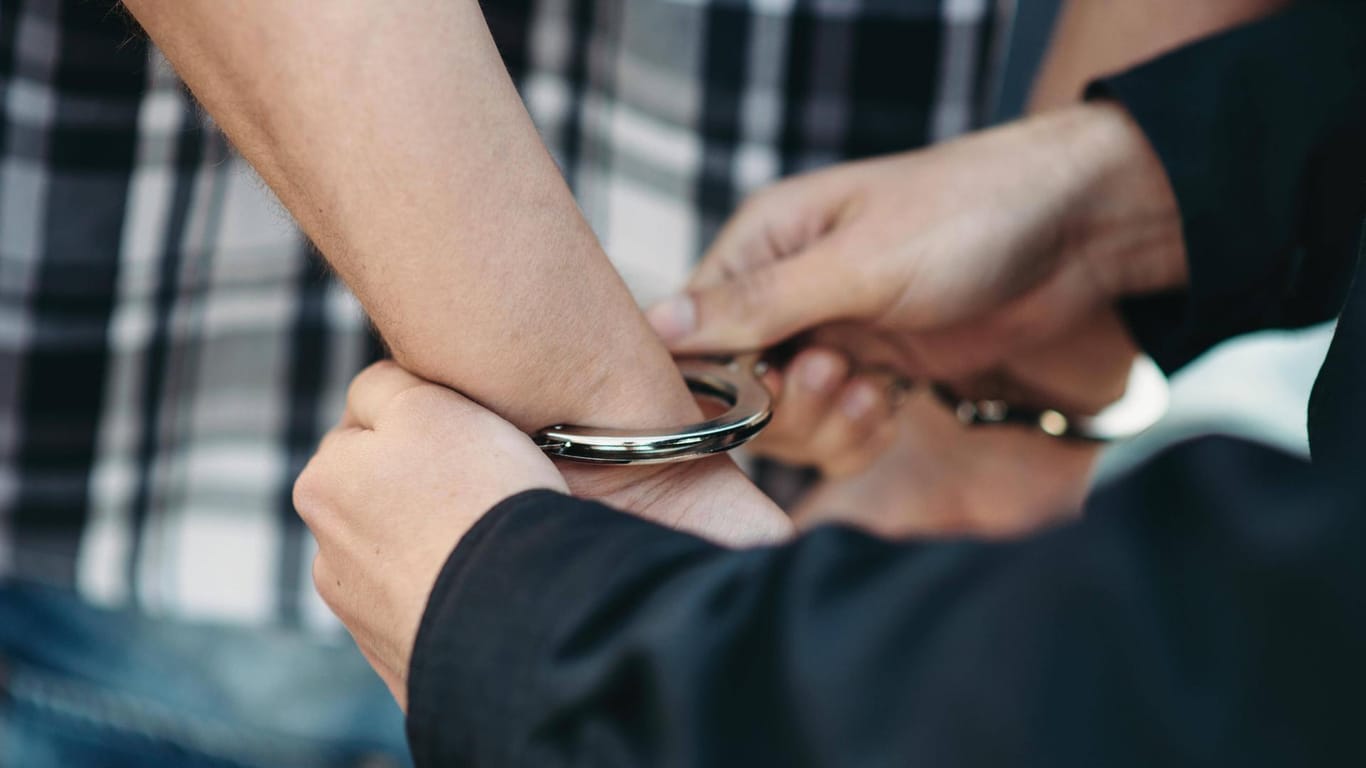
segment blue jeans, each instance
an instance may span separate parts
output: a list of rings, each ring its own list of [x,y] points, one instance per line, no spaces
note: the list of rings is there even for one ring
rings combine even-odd
[[[183,766],[237,768],[409,765],[401,714],[385,688],[350,643],[332,643],[284,631],[191,625],[94,608],[65,591],[0,583],[0,766],[7,768],[90,768]]]

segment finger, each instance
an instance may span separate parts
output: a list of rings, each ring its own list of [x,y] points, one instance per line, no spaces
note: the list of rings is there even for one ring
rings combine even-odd
[[[863,295],[845,261],[836,257],[834,243],[824,241],[797,256],[737,275],[731,279],[666,300],[649,311],[648,316],[657,333],[676,352],[741,351],[769,346],[811,326],[862,314]]]
[[[748,203],[726,222],[689,278],[688,287],[695,290],[724,282],[739,274],[768,265],[782,257],[781,238],[773,233],[774,229],[783,229],[782,224],[768,221],[767,205]]]
[[[861,471],[873,462],[886,446],[875,438],[890,421],[892,410],[885,387],[866,377],[856,377],[839,391],[835,405],[813,434],[811,441],[813,451],[818,455],[817,464],[825,475],[831,477],[847,476]]]
[[[346,436],[334,430],[325,436],[318,452],[311,457],[293,484],[291,496],[292,503],[296,512],[321,543],[332,529],[330,524],[333,494],[336,484],[338,463],[344,464],[345,452],[338,447],[346,441]]]
[[[786,380],[784,374],[775,368],[770,368],[761,376],[761,381],[765,387],[775,399],[780,397],[785,385]]]
[[[800,252],[825,234],[848,200],[851,188],[850,175],[839,169],[827,169],[781,181],[748,198],[725,224],[710,246],[689,282],[689,288],[696,290],[727,281],[739,274],[757,269]]]
[[[344,410],[342,415],[336,427],[332,431],[352,429],[364,429],[359,420],[348,405]],[[327,435],[324,435],[324,443],[326,440]]]
[[[808,349],[800,353],[788,367],[771,423],[754,442],[755,453],[797,463],[810,463],[809,442],[811,435],[831,410],[835,396],[848,374],[849,364],[842,356],[832,350],[822,349]]]
[[[347,412],[343,419],[348,425],[367,429],[372,429],[386,405],[402,392],[428,383],[406,371],[391,360],[384,360],[370,366],[357,375],[350,385],[347,397]]]

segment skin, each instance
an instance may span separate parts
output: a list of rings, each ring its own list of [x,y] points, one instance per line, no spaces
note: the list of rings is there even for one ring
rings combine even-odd
[[[273,0],[129,0],[125,5],[169,58],[196,96],[268,184],[359,299],[401,365],[420,377],[456,389],[526,431],[560,423],[638,428],[694,422],[701,416],[666,350],[653,334],[587,226],[521,104],[474,0],[383,3],[337,0],[280,3]],[[654,519],[737,545],[786,537],[791,524],[723,457],[698,464],[602,472],[580,467],[566,469],[571,490],[611,500]],[[735,510],[721,516],[707,501],[719,495],[740,500]]]
[[[650,310],[656,328],[674,350],[695,352],[770,346],[810,327],[851,322],[876,333],[892,364],[908,375],[950,378],[978,373],[1005,360],[1016,350],[1051,341],[1125,292],[1145,292],[1180,285],[1184,279],[1184,253],[1175,201],[1160,164],[1137,127],[1119,106],[1080,105],[921,151],[840,166],[782,182],[751,199],[725,228],[687,293]]]
[[[862,472],[892,441],[896,433],[890,419],[894,408],[887,395],[888,378],[862,374],[855,368],[855,361],[839,349],[813,345],[799,352],[782,373],[771,372],[765,381],[778,402],[773,421],[748,447],[751,452],[792,465],[818,467],[825,478],[853,477]]]
[[[835,168],[785,181],[751,199],[724,230],[699,269],[687,295],[652,309],[650,316],[663,337],[680,351],[767,346],[817,325],[806,341],[825,347],[797,356],[781,383],[782,399],[771,435],[757,449],[796,463],[816,464],[832,479],[852,478],[922,419],[942,416],[928,399],[910,400],[895,429],[885,426],[890,404],[874,406],[884,425],[849,418],[840,398],[802,386],[801,370],[814,357],[840,352],[844,377],[829,386],[841,393],[875,384],[871,377],[847,372],[893,368],[907,377],[951,382],[968,394],[1003,379],[1033,396],[1013,399],[1093,413],[1121,396],[1134,350],[1111,306],[1116,296],[1179,286],[1185,278],[1179,214],[1163,170],[1139,130],[1120,108],[1086,104],[925,150]],[[1024,440],[997,427],[963,438],[975,451],[947,451],[964,459],[961,471],[937,475],[946,486],[997,478],[998,494],[975,494],[979,504],[1027,508],[1041,523],[1077,506],[1096,451],[1044,438]],[[1067,479],[1065,494],[1050,482],[1043,493],[1024,494],[1004,476],[979,477],[970,463],[983,450],[993,450]],[[958,496],[908,484],[909,474],[888,470],[904,479],[875,509],[945,520],[947,510],[923,508]],[[838,496],[827,493],[817,498],[834,505]]]
[[[859,462],[857,470],[831,473],[822,465],[823,478],[791,512],[800,529],[832,522],[850,524],[890,538],[972,535],[982,537],[1012,537],[1076,516],[1085,497],[1098,449],[1093,443],[1059,440],[1019,427],[963,428],[954,415],[923,387],[904,395],[894,412],[884,415],[875,427],[874,438],[851,446],[852,455],[831,457],[834,461]],[[1072,413],[1093,410],[1105,399],[1121,393],[1133,352],[1121,322],[1113,313],[1103,313],[1082,324],[1066,338],[1005,362],[994,375],[957,383],[958,391],[1006,395],[1011,402],[1065,404]],[[840,410],[824,414],[821,428],[846,419]],[[824,447],[820,433],[801,445]]]
[[[1027,534],[1043,524],[1074,515],[1087,490],[1072,480],[1090,472],[1094,450],[1086,444],[1043,440],[1030,431],[1014,429],[964,430],[953,415],[926,391],[909,395],[889,426],[895,432],[889,446],[878,453],[866,471],[820,483],[800,503],[792,515],[802,529],[830,523],[845,524],[893,539],[954,537],[1005,538]],[[1016,503],[1005,503],[1001,489],[1007,489]]]
[[[318,586],[352,627],[359,645],[404,703],[403,675],[421,609],[440,563],[475,518],[512,491],[541,484],[599,498],[655,521],[737,546],[779,541],[791,534],[792,524],[726,457],[659,468],[599,470],[567,465],[560,479],[520,431],[564,423],[635,428],[694,422],[702,416],[666,350],[652,332],[581,216],[517,96],[474,0],[379,3],[356,0],[127,0],[126,7],[356,295],[404,369],[404,382],[435,382],[397,400],[429,408],[392,428],[354,407],[349,419],[403,439],[353,441],[386,448],[367,452],[365,470],[299,484],[295,503],[324,543],[313,568]],[[501,416],[443,421],[441,402],[478,403]],[[382,504],[353,479],[372,481],[372,492],[403,485],[405,496]],[[519,450],[491,450],[513,441]],[[358,383],[361,403],[371,387]],[[354,494],[340,503],[337,488]]]
[[[802,503],[795,516],[801,527],[837,520],[896,535],[934,535],[946,531],[993,535],[1015,534],[1068,516],[1083,500],[1098,448],[1057,440],[1017,428],[963,429],[931,397],[906,398],[893,418],[871,424],[846,416],[834,399],[800,386],[794,376],[774,374],[774,386],[784,405],[755,451],[790,463],[817,467],[826,480]],[[1289,4],[1286,0],[1213,0],[1199,3],[1165,0],[1126,3],[1074,1],[1065,4],[1030,101],[1029,112],[1037,114],[1076,103],[1089,81],[1220,30],[1267,15]],[[1027,383],[1037,406],[1065,405],[1077,412],[1092,411],[1123,391],[1133,345],[1118,322],[1103,309],[1081,334],[1031,348],[1021,347],[995,370],[989,380],[1012,379]],[[876,384],[857,374],[862,366],[845,361],[848,378],[831,386],[845,389]],[[848,339],[837,339],[821,353],[848,357]],[[961,391],[981,384],[970,379],[954,382]],[[880,414],[893,412],[885,397]],[[718,247],[711,257],[727,262]],[[828,438],[853,434],[861,439]]]
[[[349,628],[357,644],[405,710],[408,661],[429,590],[455,542],[491,507],[514,493],[537,487],[566,492],[569,487],[550,461],[516,427],[447,388],[419,379],[392,362],[380,362],[360,374],[352,383],[343,420],[328,434],[295,486],[296,507],[317,538],[319,549],[313,572],[319,594]],[[361,514],[341,515],[340,510],[365,511]],[[477,434],[478,444],[465,438]]]
[[[344,422],[323,444],[296,487],[296,505],[321,542],[315,581],[400,701],[406,703],[406,669],[425,597],[451,548],[495,501],[522,490],[544,486],[593,493],[648,517],[738,543],[778,539],[787,532],[725,461],[593,479],[573,473],[564,482],[520,430],[562,420],[631,426],[656,423],[662,412],[692,417],[697,411],[572,208],[502,72],[473,3],[411,3],[398,9],[357,2],[318,4],[137,0],[129,6],[361,298],[410,374],[386,364],[356,382]],[[866,163],[830,171],[801,196],[790,183],[761,199],[797,202],[810,216],[781,240],[783,257],[750,248],[697,304],[701,332],[673,339],[685,346],[752,345],[837,319],[862,324],[861,336],[879,338],[906,372],[970,375],[1002,361],[1011,348],[1064,334],[1120,293],[1180,284],[1182,258],[1173,243],[1170,191],[1132,123],[1114,107],[1074,108],[886,164]],[[745,223],[771,219],[752,206],[725,237],[745,242]],[[905,206],[906,178],[925,178],[915,206]],[[848,285],[833,302],[817,302],[816,286]],[[565,313],[589,297],[597,313]],[[840,238],[809,224],[838,225]],[[773,322],[752,316],[767,307]]]
[[[406,670],[426,595],[453,545],[498,499],[534,487],[558,487],[545,459],[516,427],[444,389],[431,386],[391,366],[354,384],[349,415],[325,441],[296,486],[295,504],[321,542],[315,571],[320,592],[347,625],[402,704],[406,701]],[[949,237],[935,248],[878,249],[886,261],[845,259],[794,261],[818,267],[830,285],[853,284],[865,269],[881,289],[853,291],[867,305],[844,304],[850,316],[865,318],[863,326],[836,330],[884,340],[896,361],[915,345],[916,332],[894,324],[896,318],[925,316],[911,307],[902,313],[899,300],[920,295],[910,288],[929,269],[958,270],[963,259],[976,259],[976,275],[1032,274],[1005,298],[998,279],[970,280],[942,277],[948,283],[960,282],[958,302],[983,309],[974,315],[943,306],[954,324],[974,324],[996,312],[991,303],[1018,300],[1056,278],[1017,263],[1033,254],[1027,247],[977,247],[980,229],[998,220],[1002,211],[1042,212],[1037,220],[1000,223],[1007,235],[1060,228],[1062,212],[1078,210],[1069,202],[1125,193],[1144,182],[1143,178],[1115,185],[1112,173],[1150,171],[1145,142],[1117,140],[1114,108],[1086,108],[1055,123],[1022,122],[980,140],[1009,146],[1005,161],[978,165],[968,161],[983,154],[949,146],[928,150],[922,167],[957,176],[959,202],[1005,195],[1019,196],[979,206],[979,227],[950,225],[945,232],[928,220],[930,242]],[[1037,165],[1050,159],[1025,152],[1071,153],[1085,147],[1115,155],[1061,167],[1079,175],[1046,188],[1015,181],[1037,176]],[[810,316],[793,315],[796,328],[817,324],[830,313],[815,302],[800,304]],[[1093,252],[1081,247],[1056,260],[1055,271],[1068,273],[1068,260]],[[1149,201],[1137,195],[1132,200],[1136,218],[1147,217]],[[730,509],[730,498],[718,494],[707,500],[714,509]],[[1067,127],[1080,133],[1051,142],[1042,139]],[[987,324],[984,329],[1021,333],[1038,331]],[[1163,249],[1137,250],[1135,258],[1158,258]],[[1010,239],[999,235],[984,238],[989,244],[1010,246]],[[921,253],[954,255],[941,261],[921,261]],[[1040,193],[1061,196],[1051,204],[1038,204]],[[1118,197],[1094,210],[1113,210],[1122,203]],[[954,172],[940,165],[947,158],[960,167]],[[1099,291],[1078,306],[1109,296]],[[1087,312],[1072,315],[1074,322],[1087,322]],[[1098,226],[1096,236],[1115,240]],[[754,336],[742,336],[739,343],[752,344]],[[1157,264],[1142,273],[1161,274]]]

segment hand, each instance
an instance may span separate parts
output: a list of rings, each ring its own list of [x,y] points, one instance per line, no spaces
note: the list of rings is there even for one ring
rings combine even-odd
[[[852,525],[886,538],[965,536],[993,538],[1021,535],[1074,517],[1087,490],[1096,448],[1086,444],[1061,441],[1017,428],[966,429],[931,394],[921,391],[910,394],[898,411],[891,445],[879,454],[868,469],[856,475],[821,480],[800,502],[791,514],[801,530],[828,523]]]
[[[652,471],[622,472],[565,464],[567,480],[523,432],[450,389],[423,381],[387,360],[367,368],[353,381],[342,422],[328,433],[294,487],[294,505],[319,542],[313,570],[315,585],[323,599],[347,626],[360,648],[401,705],[406,707],[406,682],[409,660],[426,599],[445,561],[466,532],[493,506],[518,492],[538,488],[587,494],[665,525],[688,530],[730,545],[773,541],[791,534],[791,525],[784,514],[737,472],[718,471],[706,461],[657,467]]]
[[[418,379],[391,362],[381,362],[363,371],[352,384],[342,422],[328,433],[294,487],[294,505],[319,541],[312,573],[318,593],[349,629],[363,653],[405,710],[408,663],[427,597],[445,561],[465,533],[493,506],[518,492],[538,488],[567,491],[566,483],[543,453],[515,427],[450,390]]]
[[[1065,335],[1120,295],[1170,288],[1186,279],[1180,217],[1164,171],[1139,129],[1120,107],[1088,103],[922,151],[841,166],[783,182],[752,198],[724,229],[695,276],[688,293],[653,308],[649,318],[675,351],[723,351],[761,348],[815,326],[846,320],[878,333],[896,365],[912,376],[951,379],[985,372],[1014,356]]]
[[[778,460],[790,465],[814,467],[826,478],[855,475],[873,463],[890,442],[894,432],[891,376],[855,370],[848,358],[836,348],[811,347],[801,351],[781,370],[770,370],[764,377],[764,383],[775,396],[774,416],[768,426],[746,446],[755,455]]]
[[[1175,286],[1185,279],[1179,215],[1163,170],[1135,125],[1118,107],[1089,104],[925,151],[836,168],[779,184],[751,200],[722,232],[690,286],[689,295],[651,310],[651,320],[674,349],[684,351],[738,350],[764,346],[819,325],[804,343],[833,347],[865,367],[892,366],[916,378],[933,378],[985,396],[1004,383],[1020,399],[1079,413],[1095,412],[1122,395],[1134,349],[1110,304],[1120,295]],[[840,508],[880,517],[889,530],[931,525],[947,530],[1017,531],[1045,521],[1083,497],[1096,451],[1094,447],[1069,445],[1009,427],[963,430],[930,401],[911,405],[912,418],[898,426],[898,456],[939,470],[930,474],[886,460],[877,462],[870,476],[853,476],[885,445],[887,432],[843,421],[829,394],[800,389],[800,379],[785,378],[775,424],[759,451],[786,460],[828,468],[840,450],[848,451],[851,470],[829,473],[848,482],[826,484],[813,501],[835,499],[835,487],[881,490]],[[852,450],[816,436],[829,433],[871,435]],[[1031,467],[1025,478],[990,467]],[[885,491],[892,487],[909,503],[891,504]],[[936,460],[923,461],[934,443]],[[984,517],[993,506],[1000,520]]]
[[[856,474],[824,478],[793,510],[794,521],[803,529],[829,522],[847,523],[890,538],[940,536],[1004,537],[1023,534],[1074,517],[1089,489],[1093,467],[1100,451],[1097,444],[1052,438],[1034,429],[1016,426],[965,426],[935,397],[923,389],[912,392],[897,409],[890,447],[880,450],[867,469]],[[1120,394],[1135,352],[1119,318],[1110,313],[1095,316],[1075,336],[1007,363],[1001,373],[1020,391],[1047,391],[1056,402],[1087,411],[1086,403],[1103,404]]]

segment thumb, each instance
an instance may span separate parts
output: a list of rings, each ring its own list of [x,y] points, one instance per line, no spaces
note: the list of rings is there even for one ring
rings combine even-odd
[[[736,352],[766,347],[811,327],[857,314],[856,292],[841,268],[839,259],[823,257],[822,248],[817,245],[792,258],[782,260],[700,287],[661,302],[646,313],[652,325],[671,350],[677,352]]]

